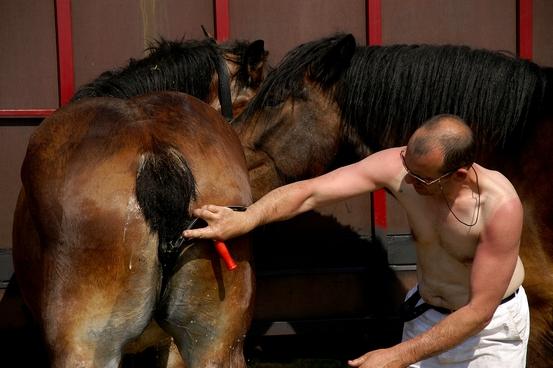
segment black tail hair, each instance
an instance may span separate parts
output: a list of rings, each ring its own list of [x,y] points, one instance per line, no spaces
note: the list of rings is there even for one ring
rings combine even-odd
[[[143,153],[140,159],[136,181],[136,197],[146,221],[153,231],[158,232],[159,244],[158,253],[161,264],[165,267],[177,256],[173,254],[172,242],[178,238],[183,230],[191,220],[189,209],[190,204],[196,197],[196,183],[192,173],[183,155],[176,148],[156,142],[153,146],[152,151]]]

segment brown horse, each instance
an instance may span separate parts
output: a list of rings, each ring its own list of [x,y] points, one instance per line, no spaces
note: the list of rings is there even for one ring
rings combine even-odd
[[[548,145],[553,139],[553,72],[529,62],[520,60],[502,54],[456,46],[409,46],[357,47],[352,35],[339,35],[302,45],[291,51],[274,71],[268,75],[255,98],[234,123],[245,150],[253,192],[256,199],[271,189],[289,182],[319,175],[338,166],[358,160],[371,153],[388,147],[404,145],[412,132],[426,119],[441,112],[460,115],[471,125],[479,142],[479,162],[504,173],[512,181],[524,203],[525,223],[521,249],[521,255],[527,271],[525,282],[531,308],[531,337],[528,355],[528,367],[552,367],[553,361],[553,205],[551,158]]]
[[[216,62],[223,59],[235,65],[231,70],[233,107],[239,108],[247,92],[255,89],[266,54],[261,44],[241,45],[240,53],[231,55],[230,47],[223,54],[213,42],[185,44],[160,44],[160,49],[186,56],[195,62],[170,58],[174,71],[161,54],[150,67],[147,60],[132,62],[127,69],[107,73],[77,93],[75,101],[60,109],[42,123],[31,137],[21,172],[23,186],[14,217],[14,254],[15,273],[23,298],[40,327],[52,367],[118,367],[125,347],[141,348],[143,343],[137,341],[154,319],[173,339],[187,367],[226,366],[245,367],[242,346],[251,318],[254,279],[250,265],[250,243],[244,238],[232,243],[232,252],[238,263],[237,270],[229,271],[223,266],[211,242],[196,242],[181,250],[173,246],[182,229],[192,222],[188,208],[214,201],[231,205],[249,205],[251,197],[243,151],[234,130],[213,108],[196,98],[179,92],[161,92],[135,97],[131,96],[176,85],[211,102],[210,96],[217,96]],[[158,331],[148,329],[146,339],[158,340]],[[101,94],[124,97],[84,97]],[[200,79],[208,65],[215,67]]]

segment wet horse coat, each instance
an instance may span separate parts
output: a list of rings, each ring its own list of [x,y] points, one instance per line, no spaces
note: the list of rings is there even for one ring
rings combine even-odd
[[[455,46],[402,45],[381,47],[356,47],[354,38],[350,35],[338,35],[302,45],[290,52],[276,69],[267,76],[258,93],[245,111],[234,123],[245,150],[255,200],[271,189],[286,183],[319,175],[339,166],[356,161],[375,151],[406,144],[408,138],[423,121],[437,114],[448,113],[460,115],[471,125],[478,142],[480,163],[505,174],[515,186],[524,204],[525,222],[520,253],[527,272],[524,284],[530,301],[532,321],[528,360],[528,367],[550,367],[553,354],[553,224],[553,193],[549,188],[553,178],[548,147],[553,137],[553,73],[548,69],[498,53]]]
[[[231,272],[226,270],[210,242],[196,242],[183,250],[162,291],[162,273],[159,258],[191,220],[189,209],[213,201],[234,205],[249,205],[251,197],[243,152],[235,133],[216,111],[198,99],[178,92],[162,92],[124,99],[111,97],[86,98],[81,90],[72,103],[56,112],[39,126],[31,138],[21,172],[23,185],[14,217],[14,260],[16,276],[24,299],[41,329],[53,366],[87,366],[118,367],[124,347],[141,335],[153,318],[174,340],[187,367],[226,366],[245,366],[242,350],[243,339],[251,319],[254,280],[250,264],[250,247],[246,238],[238,239],[231,246],[239,267]],[[129,82],[128,74],[122,83],[116,83],[123,71],[112,80],[106,75],[95,82],[119,91]],[[262,52],[250,57],[246,66],[256,66],[266,55]],[[214,86],[212,77],[207,79],[206,97],[213,93],[208,86]],[[106,87],[102,93],[109,95],[115,90]]]

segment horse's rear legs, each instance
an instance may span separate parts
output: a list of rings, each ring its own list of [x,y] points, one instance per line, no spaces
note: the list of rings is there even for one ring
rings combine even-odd
[[[246,367],[243,351],[244,338],[251,320],[253,305],[254,278],[249,262],[249,244],[243,239],[234,241],[229,245],[239,265],[234,271],[228,271],[215,253],[211,242],[195,245],[184,255],[181,268],[170,278],[157,321],[162,328],[172,336],[188,368],[220,367],[241,368]]]
[[[156,261],[156,240],[152,235],[151,239],[144,239],[136,244],[137,250],[131,255],[114,253],[110,247],[105,251],[96,247],[89,253],[80,249],[80,257],[74,255],[65,263],[61,263],[59,254],[51,261],[45,285],[40,315],[43,332],[52,363],[52,367],[119,367],[123,349],[127,343],[141,334],[151,320],[156,301],[159,273]]]

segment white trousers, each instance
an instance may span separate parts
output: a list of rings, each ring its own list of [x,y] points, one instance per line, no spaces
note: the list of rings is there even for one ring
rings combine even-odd
[[[490,323],[479,333],[471,337],[452,349],[430,358],[412,365],[410,367],[430,368],[437,367],[460,368],[524,368],[526,364],[526,354],[530,328],[528,300],[522,285],[514,298],[498,306]],[[408,340],[428,330],[447,316],[430,308],[418,317],[404,324],[402,341]],[[407,298],[415,291],[416,287],[408,292]]]

